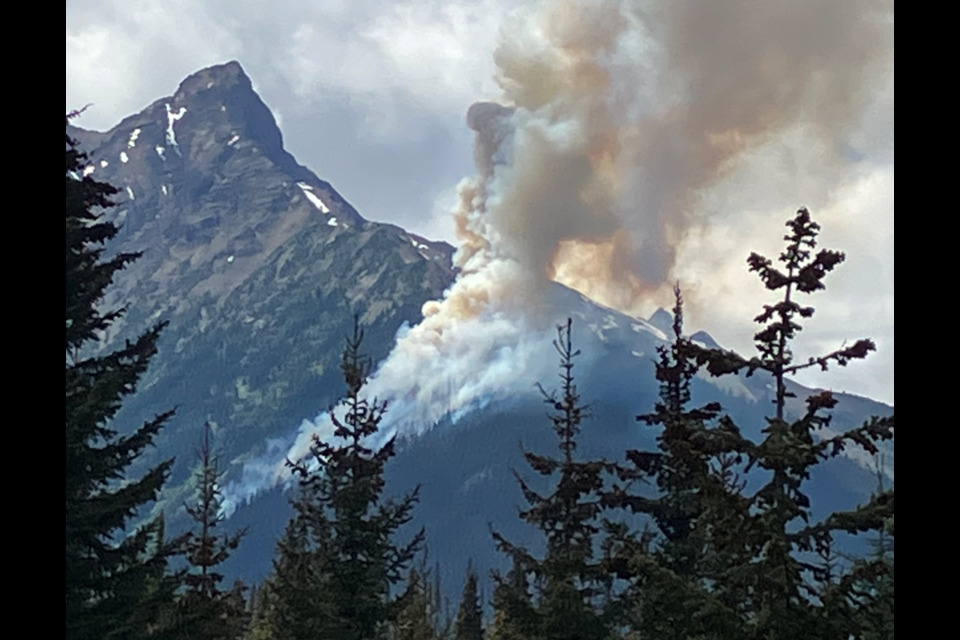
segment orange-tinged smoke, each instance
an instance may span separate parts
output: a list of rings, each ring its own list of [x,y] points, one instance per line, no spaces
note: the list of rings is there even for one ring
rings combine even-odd
[[[541,3],[507,25],[495,57],[506,115],[488,103],[467,119],[476,131],[482,205],[458,213],[471,248],[495,241],[502,252],[523,265],[533,279],[556,279],[622,310],[639,310],[644,299],[671,282],[678,249],[690,230],[706,222],[700,195],[723,181],[747,153],[792,127],[803,126],[810,141],[829,150],[822,162],[825,177],[838,166],[837,144],[856,123],[866,103],[866,89],[886,71],[892,36],[892,3],[857,0],[775,0],[759,4],[745,0],[717,3],[683,0],[651,6],[639,2],[565,0]],[[485,215],[482,226],[465,222],[472,214]],[[495,172],[497,151],[506,156]]]
[[[454,261],[461,272],[441,300],[424,305],[422,322],[401,334],[395,348],[370,382],[369,394],[395,402],[390,417],[399,423],[412,417],[431,425],[446,413],[465,411],[480,398],[519,392],[541,377],[539,368],[550,361],[548,330],[557,317],[539,317],[554,281],[569,285],[604,305],[635,314],[672,285],[678,252],[688,236],[710,224],[703,198],[730,176],[750,153],[788,133],[823,152],[814,170],[825,191],[836,185],[841,149],[862,115],[872,84],[885,81],[892,55],[892,2],[868,0],[674,0],[658,3],[635,0],[546,0],[523,10],[506,22],[494,57],[501,94],[497,101],[473,104],[467,114],[467,124],[475,133],[476,176],[461,181],[454,219],[460,245]],[[313,434],[329,428],[327,417],[305,425],[289,457],[305,452]]]

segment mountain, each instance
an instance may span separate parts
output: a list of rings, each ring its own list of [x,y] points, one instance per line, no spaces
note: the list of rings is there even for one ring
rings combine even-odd
[[[213,425],[222,460],[228,464],[227,482],[238,479],[245,466],[287,441],[302,420],[312,418],[338,400],[343,387],[339,367],[342,344],[357,313],[366,332],[365,349],[377,363],[387,356],[401,327],[420,322],[423,303],[439,298],[456,277],[451,246],[414,235],[397,226],[366,220],[332,187],[286,153],[279,128],[238,62],[203,69],[184,80],[176,91],[103,133],[68,127],[91,157],[85,172],[121,188],[120,204],[108,212],[123,227],[110,251],[142,251],[144,256],[119,274],[106,305],[128,304],[128,314],[99,343],[102,350],[158,321],[169,322],[150,370],[117,417],[118,427],[131,429],[156,413],[177,405],[179,411],[141,464],[176,455],[175,473],[156,509],[166,511],[172,531],[182,525],[182,504],[190,489],[188,479],[204,421]],[[493,548],[488,523],[517,541],[535,543],[515,514],[522,497],[509,469],[525,470],[519,445],[546,453],[556,445],[541,399],[532,393],[500,398],[456,420],[449,416],[420,435],[403,438],[388,472],[391,490],[399,493],[420,483],[423,493],[413,526],[426,525],[432,558],[440,561],[447,592],[454,597],[470,554],[481,570],[504,564]],[[656,349],[671,331],[672,316],[661,309],[647,321],[607,309],[558,284],[551,293],[552,316],[574,318],[576,344],[586,355],[579,382],[594,417],[583,429],[581,452],[621,459],[625,448],[653,445],[655,433],[638,425],[634,416],[649,410],[658,394],[653,365]],[[237,509],[231,520],[238,526],[250,525],[252,533],[232,560],[231,573],[258,581],[269,570],[275,542],[291,513],[282,489],[273,489]],[[758,434],[772,397],[768,378],[760,376],[696,380],[696,402],[720,401],[748,433]],[[859,461],[843,458],[829,462],[814,479],[815,503],[827,508],[850,507],[874,489],[873,475]],[[863,398],[841,396],[833,427],[840,430],[893,409]],[[711,347],[717,343],[702,331],[691,337]],[[799,402],[808,391],[796,385]]]
[[[159,441],[157,455],[177,455],[183,463],[191,459],[196,433],[205,420],[212,421],[227,458],[240,465],[245,454],[255,455],[268,437],[284,432],[340,396],[339,355],[354,313],[359,313],[367,332],[366,347],[376,360],[388,354],[400,325],[419,321],[422,303],[439,297],[454,278],[451,246],[421,238],[393,225],[368,222],[327,183],[302,166],[283,148],[281,134],[268,107],[260,100],[238,62],[204,69],[186,79],[172,96],[162,98],[105,133],[69,130],[90,154],[91,163],[85,170],[121,189],[120,204],[108,213],[123,226],[112,251],[142,251],[144,256],[120,274],[105,305],[128,304],[128,313],[101,342],[103,347],[138,333],[147,323],[169,321],[152,368],[117,420],[133,424],[144,416],[178,404],[178,415]],[[174,482],[186,477],[187,464],[180,464]]]

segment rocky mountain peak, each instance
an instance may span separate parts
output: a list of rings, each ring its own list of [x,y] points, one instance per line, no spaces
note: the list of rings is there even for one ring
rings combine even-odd
[[[661,307],[656,310],[647,320],[648,323],[661,331],[667,336],[673,336],[673,315],[668,311]]]
[[[252,82],[238,61],[233,60],[225,63],[211,66],[200,70],[185,78],[174,95],[175,99],[186,99],[201,92],[212,91],[226,92],[236,89],[240,92],[244,92],[255,96],[252,86]]]
[[[382,271],[382,264],[396,259],[427,280],[410,286],[423,291],[415,296],[437,297],[452,279],[452,247],[408,235],[402,228],[366,221],[329,183],[319,178],[284,149],[282,136],[272,113],[238,62],[233,61],[199,70],[182,81],[175,93],[157,100],[104,133],[68,127],[90,159],[83,172],[118,187],[117,206],[106,213],[122,228],[113,250],[143,252],[143,257],[121,273],[105,303],[118,305],[137,300],[105,344],[132,331],[142,331],[144,323],[163,318],[190,322],[211,305],[221,307],[237,291],[249,289],[252,277],[272,263],[277,271],[256,281],[269,288],[273,279],[291,269],[290,254],[312,263],[338,253],[367,248],[363,258],[352,258],[361,273]],[[305,262],[292,271],[296,279],[313,270]],[[367,291],[354,288],[349,297],[355,301]]]
[[[165,124],[168,141],[172,141],[176,132],[176,145],[187,145],[191,148],[190,160],[202,164],[219,161],[224,146],[233,147],[242,141],[249,144],[296,179],[304,180],[309,172],[298,164],[291,155],[284,150],[282,136],[273,114],[254,89],[251,81],[237,61],[202,69],[186,78],[171,98],[158,100],[148,109],[155,119]]]

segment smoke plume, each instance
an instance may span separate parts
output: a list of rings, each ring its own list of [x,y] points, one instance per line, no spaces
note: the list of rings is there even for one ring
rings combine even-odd
[[[824,177],[842,165],[842,143],[856,128],[871,88],[892,50],[892,3],[862,0],[674,1],[661,3],[620,0],[548,0],[520,10],[503,28],[495,57],[500,95],[495,102],[476,103],[467,112],[467,124],[475,133],[476,176],[461,181],[455,219],[460,246],[454,260],[462,272],[442,300],[425,304],[422,323],[405,331],[368,386],[368,394],[392,401],[391,425],[435,423],[443,414],[468,410],[491,395],[527,390],[551,361],[549,343],[551,282],[561,282],[608,306],[636,314],[671,283],[678,251],[689,234],[709,221],[700,199],[730,176],[746,155],[788,131],[819,152]],[[313,422],[305,422],[288,455],[303,455],[314,433],[328,433],[329,419],[323,415]]]

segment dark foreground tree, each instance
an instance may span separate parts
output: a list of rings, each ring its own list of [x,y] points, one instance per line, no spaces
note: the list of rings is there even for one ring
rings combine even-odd
[[[727,420],[712,429],[710,424],[722,409],[715,403],[690,409],[691,383],[698,369],[685,350],[690,341],[682,335],[683,317],[681,291],[676,287],[673,327],[674,343],[659,348],[656,376],[660,386],[660,398],[653,413],[637,417],[639,421],[660,428],[657,451],[627,451],[627,458],[634,468],[630,477],[648,480],[658,489],[655,496],[633,494],[617,485],[604,498],[606,505],[629,508],[632,512],[649,516],[651,525],[638,533],[622,525],[610,527],[607,558],[612,574],[630,582],[619,598],[621,611],[639,637],[666,640],[737,637],[739,619],[734,608],[728,607],[707,586],[718,559],[708,552],[709,529],[704,526],[708,514],[738,514],[744,505],[737,492],[743,487],[737,476],[731,473],[745,445],[737,427]],[[724,559],[730,566],[750,558],[731,545]]]
[[[98,307],[115,274],[140,255],[124,253],[104,259],[105,243],[117,236],[118,228],[102,217],[117,189],[83,174],[86,157],[68,135],[66,139],[66,618],[66,638],[96,640],[144,637],[152,630],[161,608],[168,605],[174,586],[166,576],[166,551],[162,539],[163,520],[156,519],[130,531],[132,518],[156,498],[173,461],[162,462],[138,478],[127,477],[128,468],[152,442],[172,411],[158,416],[132,433],[120,435],[111,422],[125,397],[134,392],[154,353],[163,324],[157,325],[111,353],[91,355],[104,332],[122,315],[124,309],[102,310]]]
[[[483,625],[483,616],[482,605],[478,590],[478,576],[471,563],[467,569],[467,574],[455,624],[454,640],[483,640],[484,636]]]
[[[851,587],[857,607],[857,620],[863,633],[863,640],[892,640],[894,636],[894,551],[894,519],[892,514],[871,540],[872,553],[866,558],[854,559],[855,571],[865,575],[866,579],[858,582],[854,580]],[[877,473],[878,485],[875,495],[882,495],[887,491],[882,456],[877,461]]]
[[[555,458],[524,451],[524,457],[534,471],[544,477],[556,477],[556,486],[548,496],[537,493],[521,476],[516,476],[529,507],[521,513],[521,518],[541,530],[546,542],[546,555],[541,560],[508,541],[497,532],[493,534],[499,548],[514,559],[516,571],[527,573],[532,579],[534,591],[530,599],[520,575],[507,579],[497,577],[495,600],[501,607],[501,618],[509,621],[509,625],[497,624],[497,632],[510,638],[507,626],[514,625],[517,633],[534,640],[601,640],[612,636],[613,626],[603,599],[608,582],[604,568],[596,557],[595,543],[600,532],[601,499],[605,473],[614,468],[604,461],[580,461],[575,454],[577,439],[587,408],[582,402],[573,376],[574,358],[580,353],[572,347],[572,321],[568,320],[565,326],[558,327],[558,338],[554,344],[560,356],[561,389],[559,394],[540,390],[552,410],[549,414],[559,441],[560,456]]]
[[[787,246],[779,258],[784,271],[774,268],[771,260],[753,253],[747,262],[771,291],[782,290],[782,300],[766,307],[755,320],[764,326],[755,336],[758,355],[749,359],[727,351],[705,348],[681,336],[679,296],[674,346],[662,350],[658,371],[662,397],[654,413],[638,419],[661,428],[659,451],[632,451],[628,455],[638,474],[653,479],[661,493],[654,499],[620,494],[615,502],[652,518],[658,535],[652,550],[623,541],[617,575],[632,580],[640,607],[634,620],[641,637],[686,638],[802,639],[864,637],[862,611],[885,584],[876,585],[881,576],[887,577],[892,601],[892,571],[883,560],[866,560],[843,566],[833,556],[836,533],[859,534],[891,528],[894,511],[893,490],[880,491],[855,511],[834,513],[814,523],[811,502],[803,487],[816,465],[855,444],[874,454],[879,441],[893,438],[894,418],[872,418],[863,425],[837,436],[823,430],[831,424],[828,412],[837,402],[830,392],[812,393],[790,416],[788,376],[810,366],[845,365],[875,349],[868,339],[798,364],[790,346],[800,328],[799,319],[812,317],[814,309],[798,304],[796,297],[823,289],[823,277],[845,259],[843,254],[825,249],[811,256],[819,229],[804,208],[788,223]],[[690,379],[703,366],[712,375],[769,375],[774,390],[773,411],[757,443],[745,437],[718,404],[688,410]],[[740,478],[752,470],[759,487],[749,492]]]
[[[241,540],[246,533],[245,529],[232,534],[219,532],[224,517],[222,512],[223,500],[221,485],[222,474],[211,440],[211,428],[208,422],[204,427],[204,436],[198,455],[200,465],[197,474],[197,491],[195,500],[186,506],[187,512],[194,521],[194,527],[178,540],[178,546],[188,566],[184,579],[184,589],[177,600],[175,626],[180,637],[198,640],[238,640],[244,634],[247,616],[244,586],[238,582],[230,589],[222,589],[224,577],[219,568],[238,547]]]
[[[496,584],[493,594],[494,617],[489,630],[490,640],[530,640],[537,631],[535,613],[527,571],[524,567],[521,555],[516,553],[512,555],[512,567],[505,576],[494,573]]]
[[[390,640],[449,640],[451,625],[441,592],[439,576],[439,566],[429,569],[426,552],[416,566],[410,569],[402,595],[398,601],[399,608],[396,619],[391,626]]]
[[[425,536],[421,529],[406,545],[393,541],[399,529],[410,521],[418,496],[417,490],[399,500],[383,499],[385,463],[394,455],[394,437],[377,449],[372,441],[377,435],[387,405],[361,398],[361,391],[370,372],[371,361],[360,352],[363,335],[356,320],[353,335],[347,342],[341,366],[347,386],[344,417],[340,419],[332,408],[330,414],[334,429],[330,439],[315,438],[307,458],[290,464],[299,484],[299,494],[293,504],[295,513],[280,544],[272,578],[268,584],[266,624],[275,639],[318,640],[373,640],[384,636],[401,608],[392,588],[402,581]]]

